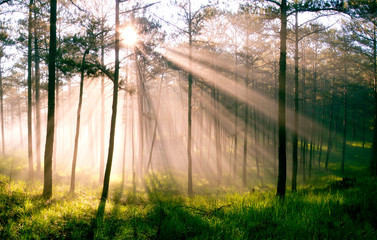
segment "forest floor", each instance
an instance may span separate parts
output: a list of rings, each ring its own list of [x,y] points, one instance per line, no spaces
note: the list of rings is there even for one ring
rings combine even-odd
[[[331,170],[319,171],[294,193],[288,190],[285,199],[281,200],[276,197],[276,190],[274,186],[255,187],[250,190],[227,187],[213,187],[200,193],[199,189],[191,199],[161,175],[156,181],[149,181],[147,190],[135,194],[130,191],[121,191],[120,184],[113,183],[110,199],[107,203],[104,221],[95,233],[95,239],[269,239],[377,239],[377,178],[367,177],[365,167],[357,168],[358,160],[353,167],[348,162],[348,178],[343,178]],[[27,182],[21,179],[12,179],[0,170],[0,239],[93,239],[92,227],[99,201],[102,186],[77,186],[75,194],[69,194],[69,182],[54,182],[53,198],[47,201],[41,195],[43,185],[41,181]]]

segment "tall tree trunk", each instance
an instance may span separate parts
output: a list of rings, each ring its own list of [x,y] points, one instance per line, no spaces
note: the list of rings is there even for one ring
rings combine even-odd
[[[103,182],[104,166],[105,146],[105,95],[104,93],[105,89],[105,85],[104,76],[102,76],[101,79],[101,121],[100,130],[101,134],[100,139],[100,156],[99,177],[99,183]],[[104,66],[104,47],[105,49],[104,42],[104,34],[101,34],[101,65]],[[104,19],[102,19],[101,26],[102,29],[104,29]]]
[[[138,141],[139,139],[138,150],[139,148],[138,155],[138,161],[140,165],[140,173],[139,171],[140,176],[138,177],[141,177],[143,173],[144,163],[144,155],[143,157],[144,149],[144,119],[143,115],[144,109],[143,101],[145,96],[144,94],[143,83],[143,78],[138,60],[136,53],[136,47],[135,49],[135,65],[136,63],[138,74],[137,81],[138,92],[137,90],[138,108],[138,115],[139,125],[138,123],[139,130],[138,135],[139,133]]]
[[[38,37],[37,32],[37,28],[35,25],[34,30],[34,44],[35,66],[35,92],[36,114],[36,155],[37,171],[38,175],[41,171],[41,126],[40,105],[40,70],[39,61],[40,63],[39,54]],[[37,19],[37,12],[38,11],[34,10],[34,21],[38,20]]]
[[[343,175],[344,175],[345,161],[346,142],[347,130],[347,67],[345,64],[344,69],[344,97],[344,107],[343,126],[343,138],[342,155],[342,159],[341,170]]]
[[[254,131],[255,149],[255,157],[257,172],[257,177],[261,179],[260,173],[259,160],[259,150],[258,152],[259,144],[259,134],[257,130],[257,119],[256,110],[254,107],[253,112],[254,122],[253,120],[254,127]],[[263,145],[263,140],[262,143]]]
[[[222,161],[221,142],[221,126],[220,119],[219,100],[219,94],[218,90],[214,90],[216,95],[215,102],[216,110],[217,108],[215,119],[215,131],[216,151],[216,155],[217,171],[218,177],[217,175],[217,180],[218,184],[221,184],[222,180]]]
[[[377,176],[377,42],[376,29],[376,25],[374,25],[373,48],[373,57],[374,77],[374,81],[373,86],[374,92],[373,90],[374,98],[374,121],[373,128],[374,126],[373,135],[372,150],[370,167],[371,169],[371,175],[373,176]]]
[[[235,126],[234,137],[234,153],[233,172],[233,176],[236,176],[237,160],[237,148],[238,144],[237,139],[238,129],[238,64],[237,51],[238,47],[237,42],[237,36],[235,39],[236,42],[235,47],[235,72],[234,70],[235,76],[235,81],[236,87],[235,91],[236,96],[235,103],[235,118],[234,122]]]
[[[28,29],[28,83],[28,148],[29,170],[29,178],[32,178],[33,174],[33,154],[32,147],[33,149],[32,142],[32,16],[33,0],[30,0],[29,5]]]
[[[54,137],[54,129],[55,107],[55,73],[56,51],[56,20],[57,0],[50,0],[50,33],[49,56],[49,63],[48,70],[49,68],[48,87],[48,108],[46,141],[44,159],[44,183],[43,196],[48,199],[52,197],[52,160]]]
[[[122,166],[122,173],[121,186],[121,190],[122,192],[124,187],[125,181],[125,169],[126,155],[127,131],[127,116],[128,118],[127,112],[128,108],[127,107],[127,92],[124,92],[124,106],[123,104],[124,114],[123,112],[125,124],[124,125],[124,138],[123,149]]]
[[[134,106],[133,96],[131,96],[131,133],[132,139],[131,137],[132,151],[132,178],[133,194],[137,193],[136,192],[136,179],[135,162],[135,148],[134,131],[134,110],[133,106]]]
[[[332,140],[333,126],[333,121],[334,103],[333,105],[334,97],[334,80],[333,80],[331,93],[330,106],[330,110],[329,119],[330,117],[329,124],[328,142],[327,154],[326,155],[325,166],[326,170],[328,168],[329,158],[332,148],[332,144],[333,138]]]
[[[192,121],[191,117],[192,113],[192,82],[193,84],[192,75],[192,26],[191,5],[191,1],[189,1],[189,27],[188,25],[189,30],[188,35],[189,33],[189,63],[188,84],[188,135],[187,146],[188,168],[188,194],[191,196],[193,193],[192,172],[192,158],[191,154],[192,136],[191,137],[192,131]]]
[[[53,174],[56,174],[57,169],[57,163],[56,158],[58,142],[57,128],[58,128],[59,109],[59,74],[58,69],[56,69],[55,82],[55,120],[54,135],[55,137],[54,142],[53,161]]]
[[[2,141],[2,155],[4,158],[5,152],[5,139],[4,134],[5,136],[4,129],[4,114],[3,105],[4,107],[3,98],[3,88],[2,77],[2,73],[1,56],[0,59],[0,105],[1,123]],[[32,165],[31,166],[31,172],[30,172],[29,173],[29,177],[32,177]],[[30,171],[30,166],[29,164],[29,171]],[[29,163],[30,164],[30,161]],[[31,163],[32,164],[32,161]]]
[[[292,168],[292,192],[298,191],[297,190],[297,180],[298,158],[298,115],[299,101],[298,96],[299,98],[298,90],[299,90],[298,86],[299,78],[299,66],[298,45],[299,41],[298,30],[298,13],[296,10],[295,17],[295,53],[294,57],[295,65],[295,72],[294,81],[295,85],[294,88],[294,122],[293,139],[292,146],[293,144],[292,157],[293,161]]]
[[[244,124],[244,140],[243,157],[243,166],[242,171],[243,169],[242,180],[243,186],[246,187],[247,173],[247,149],[248,139],[247,141],[248,133],[247,135],[248,129],[248,105],[246,104],[244,105],[245,109]]]
[[[287,26],[287,0],[281,0],[281,15],[280,46],[279,74],[279,83],[278,106],[278,113],[279,135],[278,155],[279,163],[278,172],[277,195],[280,197],[284,197],[286,188],[286,130],[285,107],[286,85],[286,48]]]
[[[79,92],[79,100],[77,112],[76,125],[76,132],[75,136],[74,149],[72,165],[70,191],[72,193],[74,193],[75,189],[75,175],[77,158],[80,129],[81,112],[82,104],[83,88],[84,82],[85,64],[86,64],[85,60],[86,56],[89,52],[88,48],[84,53],[82,60],[81,69],[80,87]]]
[[[115,19],[115,67],[114,78],[113,95],[112,114],[111,119],[110,134],[108,155],[107,160],[105,173],[104,178],[103,189],[100,203],[97,214],[97,222],[101,223],[103,219],[104,209],[105,211],[105,205],[108,195],[110,177],[113,157],[114,143],[115,134],[116,118],[117,113],[118,91],[119,69],[119,49],[120,45],[119,40],[120,42],[119,23],[119,6],[120,0],[116,0],[116,5],[115,12],[116,10]]]

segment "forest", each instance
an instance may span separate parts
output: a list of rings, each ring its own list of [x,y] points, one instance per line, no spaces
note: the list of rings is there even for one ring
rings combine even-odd
[[[114,0],[0,0],[0,239],[377,239],[377,2],[373,0]]]

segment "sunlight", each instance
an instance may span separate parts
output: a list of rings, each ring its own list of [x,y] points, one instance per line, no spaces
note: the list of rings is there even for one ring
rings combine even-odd
[[[138,34],[136,30],[131,26],[126,26],[120,30],[121,39],[124,44],[128,46],[134,46],[138,40]]]

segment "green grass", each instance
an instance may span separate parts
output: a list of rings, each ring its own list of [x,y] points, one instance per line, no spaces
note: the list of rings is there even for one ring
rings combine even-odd
[[[135,195],[129,192],[120,193],[118,188],[113,189],[110,200],[107,204],[104,223],[95,235],[97,239],[376,239],[377,230],[377,203],[377,183],[375,178],[359,178],[354,186],[343,189],[332,188],[333,183],[339,179],[335,177],[322,177],[312,181],[316,183],[300,188],[297,194],[288,193],[283,202],[275,197],[275,188],[242,193],[223,188],[212,189],[212,194],[196,195],[191,198],[171,190],[168,181],[160,183],[159,188],[150,187],[149,191]],[[68,195],[69,185],[55,185],[53,198],[46,202],[40,195],[42,188],[40,181],[29,184],[22,181],[13,181],[9,184],[7,178],[2,175],[0,191],[0,239],[86,239],[90,237],[92,222],[95,217],[100,189],[90,189],[79,188],[76,195]]]

